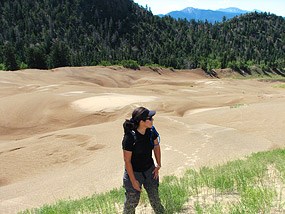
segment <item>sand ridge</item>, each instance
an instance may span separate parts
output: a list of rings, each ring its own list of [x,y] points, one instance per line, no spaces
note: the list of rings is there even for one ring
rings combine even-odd
[[[161,176],[172,174],[181,175],[186,168],[198,168],[205,165],[213,165],[244,156],[255,152],[284,147],[284,134],[283,130],[285,119],[283,112],[285,108],[285,90],[273,87],[276,83],[262,82],[255,80],[217,79],[208,77],[200,70],[191,70],[171,71],[163,68],[157,73],[146,67],[138,71],[130,70],[119,67],[94,67],[59,68],[46,71],[32,69],[13,72],[0,72],[0,209],[0,213],[15,213],[20,210],[40,206],[46,203],[52,203],[60,199],[77,198],[91,195],[96,192],[103,192],[122,185],[123,164],[121,145],[123,131],[122,124],[126,118],[130,118],[132,110],[140,105],[157,111],[154,123],[161,136],[162,162]]]

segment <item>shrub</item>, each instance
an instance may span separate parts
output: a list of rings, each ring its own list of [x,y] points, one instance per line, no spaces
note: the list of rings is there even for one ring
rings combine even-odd
[[[146,67],[157,67],[159,68],[164,67],[158,64],[145,64]]]
[[[28,65],[26,63],[22,62],[21,61],[20,68],[21,69],[27,69],[28,67]]]
[[[234,70],[239,70],[240,69],[239,65],[236,61],[232,61],[228,63],[227,66],[228,67]]]
[[[2,63],[0,63],[0,70],[6,70],[5,65]]]
[[[221,63],[219,59],[209,59],[207,63],[207,71],[211,71],[213,69],[220,69],[221,67]]]
[[[113,64],[111,62],[107,61],[103,61],[105,60],[101,61],[98,65],[103,66],[110,66]]]
[[[95,61],[93,61],[92,63],[91,61],[91,66],[95,66],[100,64],[99,63]]]
[[[263,71],[268,71],[269,69],[268,63],[267,65],[264,61],[260,61],[262,62],[259,64],[260,69]]]
[[[133,60],[122,60],[121,63],[123,67],[132,69],[137,70],[137,69],[139,70],[140,68],[138,62]]]

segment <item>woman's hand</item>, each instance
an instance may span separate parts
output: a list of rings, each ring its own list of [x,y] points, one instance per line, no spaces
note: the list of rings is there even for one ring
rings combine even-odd
[[[136,179],[133,183],[132,181],[132,185],[134,189],[140,192],[141,192],[141,189],[140,184]]]
[[[154,174],[153,178],[156,179],[158,179],[159,175],[159,171],[160,167],[158,164],[153,171],[152,174]]]

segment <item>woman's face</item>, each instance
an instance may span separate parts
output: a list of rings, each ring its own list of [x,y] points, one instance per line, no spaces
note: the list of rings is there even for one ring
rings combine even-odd
[[[151,128],[153,125],[153,119],[154,121],[153,117],[146,117],[148,118],[144,121],[146,128]]]

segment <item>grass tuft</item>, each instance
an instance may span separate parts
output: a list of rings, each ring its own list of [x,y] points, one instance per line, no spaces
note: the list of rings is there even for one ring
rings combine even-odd
[[[231,108],[238,108],[248,106],[245,104],[240,103],[236,104],[232,106],[229,107]]]
[[[277,84],[272,86],[274,87],[272,88],[281,88],[285,89],[285,84]]]

